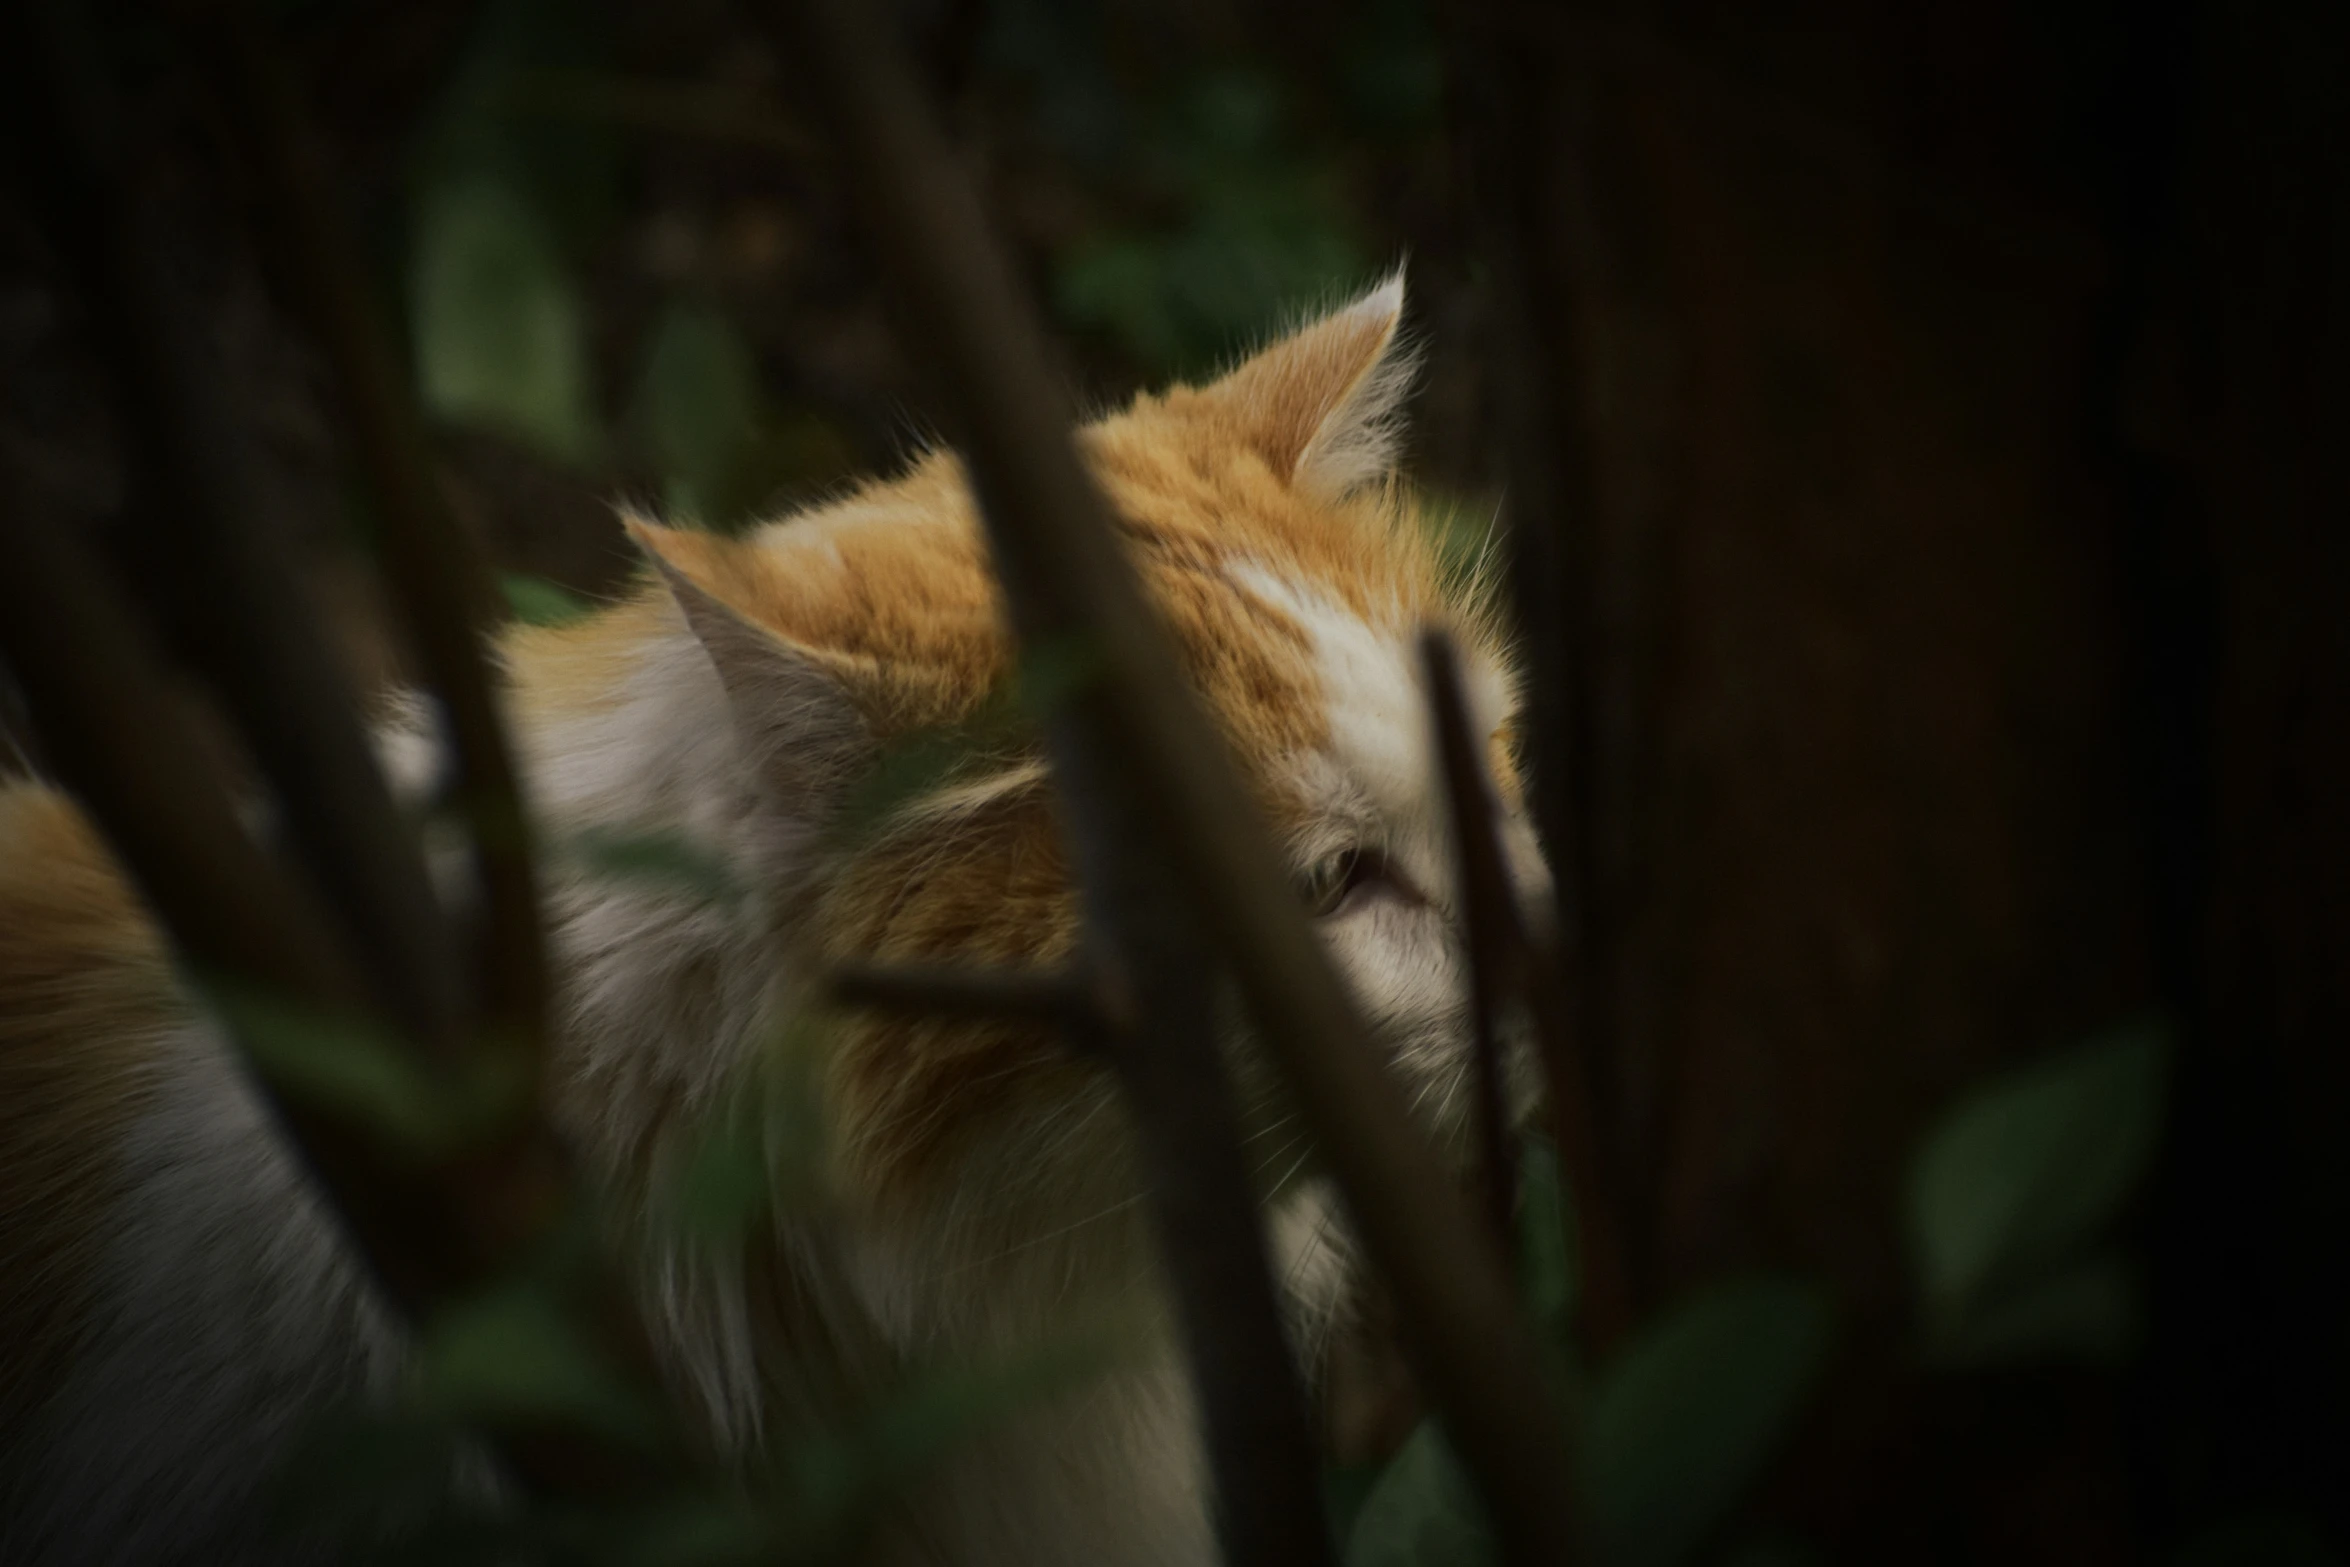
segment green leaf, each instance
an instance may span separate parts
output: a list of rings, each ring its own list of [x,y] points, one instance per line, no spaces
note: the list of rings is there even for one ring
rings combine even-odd
[[[1356,1520],[1386,1469],[1386,1463],[1371,1461],[1356,1461],[1340,1464],[1327,1464],[1322,1472],[1322,1493],[1331,1536],[1343,1546],[1350,1540]]]
[[[502,594],[513,619],[532,626],[560,626],[580,620],[593,613],[596,606],[589,601],[546,579],[517,573],[502,573],[499,579]]]
[[[576,290],[551,238],[513,186],[493,176],[465,173],[429,189],[419,213],[410,279],[419,392],[428,410],[447,419],[491,427],[567,462],[584,460],[593,442],[583,316]]]
[[[1017,712],[1039,720],[1052,716],[1060,707],[1103,676],[1106,666],[1098,648],[1071,634],[1022,648],[1009,705]],[[1001,714],[1001,726],[1009,729],[1011,713]]]
[[[599,827],[581,829],[558,839],[560,849],[575,867],[589,876],[677,894],[715,905],[734,906],[748,891],[729,863],[706,847],[678,833],[655,830],[630,831]]]
[[[921,1375],[843,1432],[798,1444],[780,1454],[775,1477],[797,1560],[841,1551],[887,1500],[956,1448],[1000,1421],[1092,1380],[1130,1357],[1137,1338],[1133,1325],[1110,1320],[988,1365],[937,1368]]]
[[[1597,1380],[1587,1405],[1581,1483],[1601,1567],[1669,1567],[1687,1560],[1759,1473],[1799,1414],[1821,1367],[1829,1335],[1830,1311],[1817,1290],[1789,1280],[1756,1279],[1715,1287],[1649,1325]]]
[[[2135,1282],[2120,1257],[2101,1253],[2069,1265],[2031,1283],[1998,1294],[1966,1318],[1931,1326],[1928,1353],[1937,1364],[1956,1369],[2058,1360],[2116,1366],[2126,1361],[2141,1342],[2143,1328]]]
[[[773,1194],[764,1127],[748,1105],[737,1104],[727,1114],[713,1119],[688,1148],[675,1178],[674,1201],[679,1222],[693,1235],[723,1242],[744,1235],[771,1211]]]
[[[1345,1551],[1346,1567],[1480,1567],[1499,1560],[1497,1545],[1459,1460],[1433,1420],[1423,1422],[1396,1454],[1360,1506]]]
[[[590,120],[566,120],[520,110],[526,82],[550,74],[594,73],[612,57],[611,20],[601,8],[560,0],[489,0],[472,8],[473,20],[439,97],[416,130],[411,176],[422,189],[465,175],[490,175],[529,197],[531,208],[570,254],[586,254],[599,247],[625,212],[620,141],[613,127]]]
[[[722,1492],[715,1494],[686,1494],[624,1509],[594,1508],[558,1532],[563,1549],[556,1558],[621,1567],[759,1567],[789,1559],[782,1551],[782,1531],[772,1510],[741,1494]]]
[[[1944,1325],[1964,1322],[2002,1285],[2059,1261],[2110,1224],[2141,1180],[2154,1152],[2161,1122],[2168,1041],[2158,1024],[2124,1029],[2001,1078],[1962,1102],[1934,1131],[1916,1161],[1909,1186],[1909,1236],[1929,1317]]]
[[[419,1353],[418,1394],[427,1409],[457,1420],[571,1424],[648,1450],[660,1442],[663,1426],[657,1409],[589,1341],[547,1285],[524,1283],[499,1288],[445,1312],[432,1324]]]
[[[834,816],[826,834],[836,849],[868,844],[882,838],[926,798],[995,764],[1008,764],[1018,757],[1024,744],[1016,704],[1009,700],[991,701],[968,721],[913,731],[892,740],[853,785]]]
[[[1521,1143],[1517,1232],[1521,1291],[1539,1325],[1558,1343],[1564,1344],[1572,1316],[1576,1284],[1573,1218],[1555,1148],[1546,1138],[1529,1137]]]
[[[388,1515],[411,1519],[419,1526],[463,1509],[453,1485],[468,1455],[459,1433],[447,1422],[355,1402],[329,1405],[304,1420],[258,1495],[266,1530],[282,1541],[362,1538],[382,1531]]]
[[[442,1155],[497,1127],[523,1103],[527,1090],[519,1054],[489,1041],[468,1054],[462,1077],[435,1073],[391,1030],[368,1019],[323,1014],[233,981],[204,979],[203,991],[269,1084],[314,1106],[355,1118],[421,1159]]]
[[[670,306],[654,330],[637,397],[651,452],[666,480],[664,499],[670,510],[722,529],[736,523],[747,500],[741,482],[757,436],[760,400],[752,352],[724,316],[706,307],[683,303]]]

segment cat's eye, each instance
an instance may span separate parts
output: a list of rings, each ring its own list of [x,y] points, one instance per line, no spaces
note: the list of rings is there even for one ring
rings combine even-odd
[[[1322,857],[1305,870],[1299,881],[1300,892],[1311,914],[1317,918],[1329,917],[1342,911],[1385,875],[1385,860],[1376,851],[1352,845]]]

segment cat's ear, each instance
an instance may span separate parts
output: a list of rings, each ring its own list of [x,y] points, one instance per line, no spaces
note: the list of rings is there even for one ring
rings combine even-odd
[[[1331,499],[1386,479],[1393,470],[1401,433],[1400,410],[1415,373],[1414,356],[1397,341],[1404,300],[1404,278],[1401,269],[1372,291],[1264,349],[1205,390],[1274,469],[1310,493]]]
[[[734,601],[755,601],[755,552],[716,535],[672,529],[631,518],[626,528],[645,552],[719,675],[742,751],[778,800],[795,810],[820,810],[831,804],[872,761],[877,750],[872,730],[853,698],[844,669],[818,651],[798,645],[735,607]]]

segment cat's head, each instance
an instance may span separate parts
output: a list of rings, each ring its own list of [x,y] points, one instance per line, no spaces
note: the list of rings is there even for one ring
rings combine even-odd
[[[1449,628],[1509,811],[1505,829],[1522,874],[1540,876],[1505,743],[1515,698],[1500,631],[1477,586],[1455,570],[1391,476],[1410,365],[1397,341],[1400,278],[1284,338],[1211,383],[1150,396],[1082,430],[1081,448],[1119,516],[1128,546],[1189,671],[1286,850],[1300,894],[1431,1122],[1458,1132],[1469,1029],[1446,815],[1416,651],[1423,626]],[[942,451],[895,478],[738,539],[645,527],[639,533],[724,682],[741,747],[810,877],[791,924],[826,956],[1030,968],[1068,956],[1080,921],[1042,759],[1032,740],[998,722],[1019,679],[973,505],[956,459]],[[846,1024],[836,1085],[844,1132],[874,1179],[914,1189],[967,1178],[963,1162],[1002,1124],[1068,1115],[1099,1083],[1050,1041],[1010,1028],[867,1017]],[[1031,691],[1083,649],[1055,649],[1026,670]]]

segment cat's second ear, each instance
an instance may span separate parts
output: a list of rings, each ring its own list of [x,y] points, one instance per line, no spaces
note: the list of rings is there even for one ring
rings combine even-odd
[[[1405,285],[1400,270],[1379,287],[1264,349],[1206,389],[1207,398],[1276,471],[1310,493],[1333,498],[1386,479],[1394,467],[1401,430],[1400,411],[1415,371],[1412,355],[1397,342]]]
[[[743,548],[717,536],[666,528],[632,518],[628,530],[646,552],[710,660],[725,692],[738,742],[759,777],[785,810],[816,815],[827,812],[875,757],[877,747],[870,726],[852,698],[842,669],[818,652],[798,646],[760,624],[728,602],[747,587]]]

